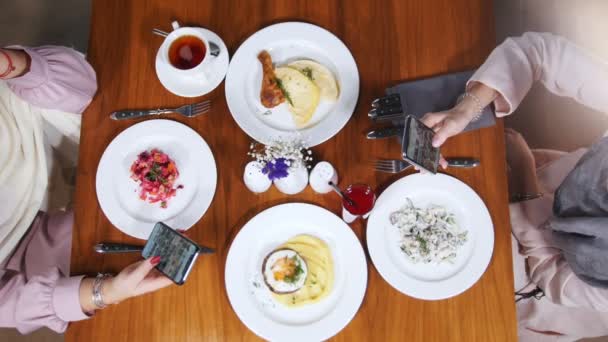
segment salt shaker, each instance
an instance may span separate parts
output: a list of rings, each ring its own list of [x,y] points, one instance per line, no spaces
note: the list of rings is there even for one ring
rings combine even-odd
[[[272,184],[272,181],[262,171],[263,166],[259,162],[255,161],[251,161],[246,165],[244,173],[243,178],[245,184],[249,190],[255,193],[260,193],[264,192],[268,190]]]
[[[328,193],[332,191],[332,187],[328,184],[330,181],[337,185],[338,181],[338,177],[337,173],[335,169],[328,161],[322,161],[316,164],[316,165],[312,170],[309,177],[309,183],[311,187],[315,192],[323,194]]]

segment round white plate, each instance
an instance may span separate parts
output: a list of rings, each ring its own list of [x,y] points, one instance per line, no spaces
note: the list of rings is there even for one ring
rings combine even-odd
[[[96,174],[96,192],[101,209],[112,224],[127,235],[142,239],[147,239],[155,223],[161,221],[176,229],[188,229],[202,217],[211,203],[216,189],[217,175],[215,160],[209,147],[199,134],[187,126],[171,120],[149,120],[134,125],[122,132],[109,144],[101,158]],[[161,208],[159,203],[151,204],[139,198],[139,184],[130,178],[130,168],[140,152],[156,148],[168,154],[175,162],[180,174],[174,186],[183,185],[184,189],[178,189],[176,196],[169,200],[167,208]]]
[[[402,293],[419,299],[436,300],[448,298],[462,293],[474,284],[484,273],[491,259],[494,245],[494,234],[492,221],[486,206],[477,194],[469,186],[455,178],[447,175],[414,174],[403,178],[390,185],[379,197],[367,223],[367,244],[372,261],[380,274],[389,284]],[[431,264],[413,263],[400,251],[398,229],[389,222],[390,214],[405,205],[408,197],[412,200],[415,206],[424,208],[431,204],[441,205],[454,214],[457,222],[461,228],[468,230],[468,240],[458,251],[454,263]]]
[[[244,226],[234,240],[228,254],[225,269],[225,282],[229,301],[240,320],[251,330],[264,339],[274,341],[319,341],[328,339],[344,328],[358,311],[365,293],[367,282],[367,267],[364,253],[359,241],[348,225],[331,212],[313,205],[300,203],[291,203],[276,206],[259,213]],[[289,309],[274,301],[261,276],[261,270],[264,257],[278,246],[290,238],[300,234],[309,234],[324,240],[330,248],[334,262],[335,280],[334,287],[329,296],[317,303],[298,308]]]
[[[252,35],[238,48],[230,64],[226,79],[226,98],[231,113],[241,129],[254,139],[266,144],[276,137],[288,135],[298,132],[310,146],[318,145],[332,137],[340,131],[352,116],[359,94],[359,76],[356,63],[348,48],[332,33],[315,25],[297,22],[287,22],[266,27]],[[264,107],[259,100],[262,76],[262,67],[256,56],[263,50],[268,50],[275,65],[282,65],[298,59],[311,59],[323,64],[332,72],[338,81],[340,92],[337,102],[322,101],[307,126],[302,128],[296,128],[285,102],[271,110]]]
[[[212,65],[209,74],[207,82],[203,82],[194,78],[184,77],[180,75],[176,75],[172,70],[162,59],[160,55],[161,49],[158,50],[155,63],[157,76],[164,87],[173,94],[184,97],[196,97],[204,95],[214,90],[222,81],[228,69],[229,61],[229,55],[227,47],[221,38],[213,32],[203,28],[198,28],[209,36],[211,41],[219,45],[221,52],[217,59]],[[211,56],[207,58],[215,58]]]

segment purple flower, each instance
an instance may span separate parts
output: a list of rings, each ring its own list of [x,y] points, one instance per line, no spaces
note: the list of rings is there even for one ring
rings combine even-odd
[[[272,181],[283,178],[288,176],[288,172],[289,166],[286,162],[286,158],[279,158],[273,161],[267,162],[261,172],[269,177],[268,178]]]

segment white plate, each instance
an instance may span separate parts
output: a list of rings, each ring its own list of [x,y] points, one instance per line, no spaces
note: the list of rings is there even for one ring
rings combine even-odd
[[[122,132],[109,144],[101,158],[96,174],[96,192],[101,209],[113,225],[126,234],[141,239],[147,239],[155,223],[161,221],[176,229],[188,229],[202,217],[211,203],[216,189],[217,177],[216,165],[211,150],[201,136],[187,126],[171,120],[149,120],[134,125]],[[185,188],[177,190],[177,195],[169,200],[167,208],[160,208],[159,203],[151,204],[139,198],[139,184],[130,178],[130,167],[140,152],[156,148],[166,153],[175,161],[180,174],[175,184],[182,184]]]
[[[252,35],[238,48],[230,64],[226,79],[226,98],[231,113],[241,129],[254,139],[265,144],[276,137],[290,135],[297,131],[310,146],[315,146],[332,137],[340,131],[352,116],[359,94],[359,76],[357,66],[353,57],[345,44],[329,31],[311,24],[295,22],[287,22],[266,27]],[[256,56],[263,50],[268,50],[276,66],[300,59],[312,59],[324,65],[331,70],[338,81],[340,92],[338,102],[321,102],[311,120],[306,127],[298,129],[294,123],[285,103],[274,108],[269,115],[264,115],[269,110],[263,106],[259,99],[262,75],[262,67]]]
[[[364,253],[359,241],[348,225],[331,212],[313,205],[300,203],[291,203],[276,206],[259,213],[246,224],[233,241],[228,254],[225,269],[225,282],[229,301],[240,320],[251,330],[262,338],[273,341],[319,341],[328,339],[344,328],[355,315],[363,299],[367,283],[367,267]],[[260,274],[264,257],[275,248],[297,234],[309,234],[324,240],[330,247],[334,261],[335,280],[334,287],[329,296],[317,303],[294,309],[288,309],[273,300]]]
[[[494,243],[494,234],[492,221],[486,206],[477,194],[469,186],[455,178],[442,174],[433,175],[427,174],[414,174],[403,178],[390,185],[379,197],[367,223],[367,240],[369,252],[373,263],[381,275],[389,284],[402,293],[419,299],[432,300],[443,299],[458,295],[468,289],[481,277],[491,260]],[[417,207],[426,207],[430,204],[442,205],[454,214],[457,222],[462,229],[468,230],[468,241],[458,251],[457,257],[453,263],[432,264],[412,263],[399,248],[399,232],[389,221],[390,214],[406,204],[406,197],[410,198]]]
[[[196,97],[204,95],[214,90],[222,81],[228,69],[229,61],[229,55],[227,47],[221,38],[213,32],[203,28],[197,28],[208,35],[211,41],[219,45],[221,52],[212,66],[207,82],[202,82],[194,78],[184,77],[180,75],[176,75],[172,70],[162,59],[160,55],[161,49],[158,50],[155,63],[157,76],[164,87],[173,94],[184,97]]]

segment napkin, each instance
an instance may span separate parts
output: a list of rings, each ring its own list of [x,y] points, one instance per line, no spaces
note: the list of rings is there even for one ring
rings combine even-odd
[[[448,74],[420,80],[405,82],[389,88],[386,90],[387,96],[396,93],[400,95],[401,103],[405,113],[420,118],[429,112],[436,112],[450,109],[455,105],[459,96],[465,92],[466,83],[471,77],[475,71],[468,71]],[[467,126],[464,131],[474,130],[495,125],[495,116],[492,104],[484,109],[480,118]],[[392,121],[396,125],[403,125],[403,119]]]

